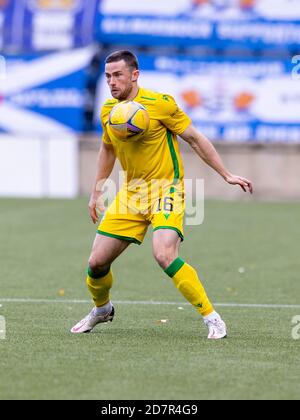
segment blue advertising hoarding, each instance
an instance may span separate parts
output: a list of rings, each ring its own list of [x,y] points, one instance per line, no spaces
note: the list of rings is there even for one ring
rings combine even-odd
[[[5,56],[6,62],[6,77],[1,79],[0,92],[0,131],[13,134],[33,134],[49,135],[59,132],[73,133],[85,131],[84,111],[86,98],[85,93],[88,76],[86,70],[94,53],[94,49],[90,47],[69,51],[26,56]]]
[[[233,60],[221,59],[202,59],[189,57],[147,56],[139,55],[141,71],[140,85],[146,88],[173,95],[181,108],[190,116],[197,128],[213,140],[247,142],[254,141],[300,143],[300,81],[295,72],[293,78],[293,65],[290,61],[241,59]],[[104,75],[99,84],[100,100],[96,115],[99,115],[100,107],[110,95]]]
[[[38,51],[42,50],[65,49],[84,46],[92,43],[93,39],[93,31],[95,15],[99,0],[91,0],[87,1],[81,0],[57,0],[53,1],[31,0],[24,1],[24,33],[23,48],[26,49]]]
[[[2,50],[3,49],[5,45],[11,44],[12,40],[12,27],[14,11],[14,1],[12,0],[0,0],[0,50]]]
[[[22,51],[41,51],[79,47],[90,44],[94,39],[107,44],[121,44],[155,46],[163,44],[184,47],[201,45],[219,48],[235,46],[260,49],[265,48],[297,48],[300,44],[300,2],[295,0],[164,0],[160,2],[151,0],[30,0],[0,0],[0,49],[12,49]]]
[[[199,45],[205,45],[215,47],[241,46],[251,48],[280,47],[296,47],[300,45],[300,2],[296,0],[175,0],[164,0],[160,2],[149,0],[138,1],[134,0],[102,0],[99,5],[96,27],[98,39],[103,42],[120,44],[124,42],[135,45],[160,45],[164,44],[183,47]]]
[[[75,48],[89,45],[93,42],[96,11],[99,9],[99,0],[18,0],[0,0],[0,49],[4,50],[25,51],[38,51],[57,50]]]

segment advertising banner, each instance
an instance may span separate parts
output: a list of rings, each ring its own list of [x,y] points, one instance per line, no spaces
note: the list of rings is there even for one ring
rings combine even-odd
[[[103,0],[99,5],[99,12],[97,18],[97,37],[104,42],[122,42],[122,37],[126,37],[126,42],[138,45],[148,45],[169,44],[181,46],[189,46],[202,44],[215,47],[238,46],[243,46],[259,48],[270,47],[294,47],[300,44],[300,2],[295,0],[164,0],[160,2],[149,0],[138,1],[134,0]]]
[[[13,0],[0,0],[0,51],[4,49],[4,47],[12,42],[11,38],[12,32],[11,32],[13,16],[14,7],[14,3]]]
[[[86,46],[92,43],[94,38],[94,30],[96,11],[99,10],[99,0],[0,0],[0,49],[4,50],[25,51],[43,51],[68,49]]]
[[[84,46],[90,44],[93,40],[93,30],[96,8],[99,0],[91,0],[87,1],[81,0],[26,0],[24,6],[24,48],[37,51],[43,50],[60,49],[65,49]],[[22,7],[19,4],[18,8]]]
[[[33,133],[47,136],[53,133],[70,132],[68,133],[80,132],[84,130],[84,123],[85,91],[87,83],[87,74],[86,70],[94,53],[94,49],[90,47],[80,49],[49,54],[26,56],[5,56],[6,66],[6,76],[0,80],[0,132],[25,135]]]
[[[243,59],[237,60],[203,59],[157,56],[139,56],[141,69],[140,85],[153,90],[173,95],[180,106],[192,119],[197,128],[213,140],[238,141],[288,142],[293,143],[300,142],[300,82],[299,77],[292,77],[292,63],[288,61],[265,60],[259,61]],[[102,77],[99,87],[101,105],[110,94],[104,77]]]

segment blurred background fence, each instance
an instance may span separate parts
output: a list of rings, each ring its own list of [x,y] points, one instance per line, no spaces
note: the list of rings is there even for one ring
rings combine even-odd
[[[104,58],[111,51],[121,48],[131,49],[138,55],[142,72],[140,84],[148,88],[172,94],[193,120],[194,124],[213,141],[229,168],[254,180],[257,199],[274,200],[300,200],[300,2],[296,0],[13,0],[0,0],[0,196],[56,197],[73,197],[90,192],[101,135],[99,111],[105,99],[110,95],[103,76]],[[205,178],[206,197],[242,198],[240,191],[228,187],[188,149],[185,144],[181,143],[187,178]],[[114,171],[113,178],[118,179],[118,165]]]

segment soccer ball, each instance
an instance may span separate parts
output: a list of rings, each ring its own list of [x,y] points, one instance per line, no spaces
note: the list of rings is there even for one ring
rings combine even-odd
[[[109,116],[108,125],[108,134],[117,140],[125,142],[130,141],[130,142],[135,141],[141,138],[147,131],[149,127],[150,119],[145,107],[138,103],[133,101],[124,101],[115,105],[111,111]]]

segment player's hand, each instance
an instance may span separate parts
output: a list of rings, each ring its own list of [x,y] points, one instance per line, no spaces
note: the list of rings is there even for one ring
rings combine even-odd
[[[234,175],[231,174],[225,178],[226,182],[227,182],[232,185],[240,185],[242,189],[246,192],[247,192],[247,189],[252,195],[253,191],[253,187],[252,182],[247,179],[240,176]]]
[[[95,192],[91,195],[88,207],[89,209],[90,217],[95,225],[98,221],[99,217],[99,213],[104,213],[106,209],[105,208],[101,192]]]

